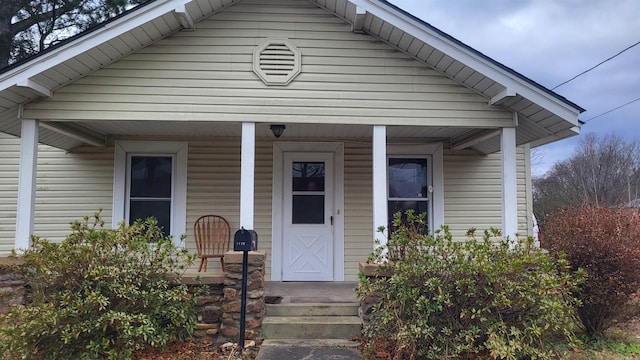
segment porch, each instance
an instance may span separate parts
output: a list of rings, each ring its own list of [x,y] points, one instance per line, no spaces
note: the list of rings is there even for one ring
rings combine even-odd
[[[215,136],[158,138],[149,136],[117,140],[103,149],[84,148],[66,155],[47,148],[31,154],[30,162],[38,165],[23,184],[40,184],[37,192],[30,188],[20,192],[17,202],[27,199],[29,211],[17,211],[20,234],[15,237],[14,248],[29,248],[28,235],[34,232],[58,240],[66,235],[65,226],[53,234],[47,221],[63,215],[57,209],[66,208],[64,221],[82,216],[100,207],[115,228],[120,220],[131,217],[126,212],[132,201],[127,196],[132,157],[145,160],[161,157],[172,165],[171,183],[175,190],[165,216],[175,240],[186,234],[183,246],[195,253],[193,222],[203,214],[218,214],[229,221],[232,232],[242,227],[256,230],[260,240],[259,248],[268,252],[266,279],[277,281],[352,281],[357,279],[357,264],[371,253],[376,239],[384,240],[376,230],[388,224],[390,200],[396,206],[414,206],[429,214],[430,229],[446,223],[462,237],[470,225],[481,228],[500,227],[508,234],[517,232],[500,223],[509,219],[514,230],[518,227],[516,214],[527,206],[524,196],[500,199],[500,193],[519,195],[510,187],[526,186],[526,148],[518,148],[512,143],[510,158],[503,153],[484,155],[469,151],[453,151],[447,142],[427,134],[432,127],[394,127],[359,125],[328,127],[346,133],[346,138],[335,138],[313,130],[318,127],[307,124],[287,124],[286,132],[279,140],[269,135],[268,124],[258,123],[229,124],[232,136],[223,137]],[[309,190],[300,178],[312,175],[292,173],[305,166],[318,168],[320,164],[326,166],[325,173],[315,174],[326,185],[323,189]],[[400,182],[409,176],[412,180],[411,191],[406,196],[388,195],[391,182]],[[317,254],[322,254],[322,272],[314,278],[298,276],[302,272],[308,275],[309,270],[294,265],[312,266]],[[70,193],[63,166],[73,166],[79,185]],[[306,213],[294,210],[310,202],[317,205],[319,216],[292,217]],[[311,228],[318,228],[316,244],[306,237],[304,247],[289,240],[312,233]],[[291,264],[289,253],[302,249],[309,255],[297,264]],[[389,166],[400,167],[409,165],[417,170],[400,170],[390,181],[386,174]],[[49,168],[45,162],[54,158],[62,165]],[[37,143],[39,126],[34,126],[33,144]],[[501,174],[505,167],[513,177],[513,182]],[[65,202],[75,196],[83,199],[67,206]],[[407,138],[402,131],[413,131],[415,138]],[[505,134],[514,135],[514,128],[504,128]],[[470,224],[468,213],[474,214],[474,221]],[[91,166],[85,173],[82,163]],[[301,224],[311,224],[300,232]],[[187,132],[192,126],[186,125],[181,128]],[[29,138],[25,130],[22,140]],[[324,196],[324,202],[314,202]]]

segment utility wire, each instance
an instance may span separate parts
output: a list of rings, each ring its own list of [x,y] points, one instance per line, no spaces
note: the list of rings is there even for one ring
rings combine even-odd
[[[554,90],[561,86],[566,84],[587,73],[593,70],[603,64],[615,58],[623,53],[628,50],[640,44],[640,40],[634,44],[628,47],[614,55],[602,61],[596,65],[576,75],[568,80],[561,83],[552,88],[551,90]]]
[[[596,116],[590,118],[584,121],[584,123],[586,123],[597,118],[610,113],[621,108],[629,105],[637,101],[640,101],[640,97],[637,98],[626,103],[618,106],[600,114]]]

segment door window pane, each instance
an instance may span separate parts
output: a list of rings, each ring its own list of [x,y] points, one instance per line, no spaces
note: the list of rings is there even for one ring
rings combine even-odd
[[[292,162],[292,224],[325,224],[325,162]]]
[[[128,204],[129,215],[128,219],[130,224],[139,219],[145,219],[149,217],[155,217],[158,221],[158,225],[162,228],[165,235],[170,234],[171,228],[172,183],[173,163],[173,157],[169,156],[130,156],[130,177],[129,200]]]
[[[292,224],[324,224],[324,195],[293,195],[292,214]]]
[[[325,191],[325,186],[324,182],[325,176],[325,162],[293,162],[292,166],[293,186],[293,191]]]

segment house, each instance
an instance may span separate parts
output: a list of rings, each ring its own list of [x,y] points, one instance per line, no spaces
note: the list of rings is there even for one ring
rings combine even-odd
[[[275,281],[331,281],[356,280],[359,261],[364,261],[373,249],[378,226],[386,226],[394,211],[411,208],[427,212],[431,230],[447,223],[458,238],[470,227],[500,227],[506,236],[532,234],[530,148],[578,134],[582,108],[383,0],[156,0],[0,73],[0,147],[2,156],[0,190],[0,252],[28,247],[31,232],[58,241],[69,233],[68,222],[103,208],[104,219],[115,226],[120,220],[152,215],[177,239],[186,233],[184,246],[194,249],[193,223],[203,213],[224,216],[234,229],[256,229],[261,250],[267,250],[266,278]]]

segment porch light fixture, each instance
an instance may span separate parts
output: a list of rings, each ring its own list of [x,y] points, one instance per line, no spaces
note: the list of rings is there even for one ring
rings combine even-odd
[[[272,125],[271,124],[270,129],[277,140],[281,135],[282,135],[286,127],[285,125]]]

